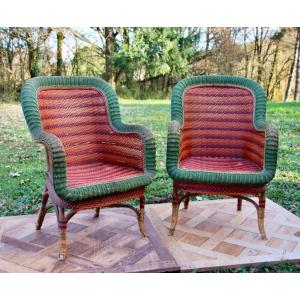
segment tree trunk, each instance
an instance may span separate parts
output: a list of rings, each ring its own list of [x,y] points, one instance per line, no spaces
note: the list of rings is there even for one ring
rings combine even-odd
[[[28,51],[28,66],[29,72],[31,77],[34,77],[33,68],[33,62],[35,58],[35,51],[33,41],[29,40],[28,36],[26,40]]]
[[[285,92],[284,98],[284,102],[286,102],[290,93],[290,89],[293,75],[294,71],[296,57],[297,51],[298,42],[299,38],[299,32],[297,31],[294,47],[294,49],[292,61],[289,72],[289,78],[288,76],[287,86]]]
[[[263,69],[262,62],[262,56],[261,58],[262,52],[262,29],[261,27],[260,38],[258,40],[256,53],[257,53],[257,61],[258,65],[257,72],[257,82],[260,83],[261,83],[262,79],[262,73]],[[257,29],[257,37],[258,35],[258,27]]]
[[[206,34],[205,51],[205,60],[204,65],[205,71],[204,69],[205,74],[208,74],[208,54],[210,43],[210,27],[207,27]]]
[[[234,52],[233,54],[234,50],[232,39],[232,36],[231,27],[226,27],[223,29],[224,47],[224,54],[225,58],[224,65],[224,73],[227,75],[232,75],[233,73],[232,56],[233,58]]]
[[[247,45],[247,28],[244,29],[244,35],[243,33],[244,39],[244,47],[245,63],[245,71],[244,76],[247,77],[248,77],[249,60],[249,55]]]
[[[25,73],[24,66],[25,64],[23,55],[21,46],[19,43],[18,50],[20,61],[20,73],[21,83],[23,84],[25,80]]]
[[[57,33],[57,64],[56,75],[61,76],[63,73],[63,63],[62,50],[62,46],[64,38],[63,32],[59,31]]]
[[[270,100],[272,100],[272,97],[270,97],[271,92],[270,94],[271,83],[274,75],[275,68],[276,62],[277,64],[277,60],[279,49],[279,45],[280,41],[277,41],[277,42],[273,58],[273,60],[271,65],[271,69],[269,73],[269,77],[268,79],[266,91],[267,91],[267,98]]]
[[[299,75],[300,69],[300,28],[299,26],[297,31],[298,41],[298,48],[297,52],[296,67],[295,82],[294,97],[294,101],[298,100],[299,96]]]
[[[252,58],[251,73],[250,77],[253,79],[254,75],[255,63],[255,59],[258,46],[258,29],[256,26],[255,31],[255,37],[254,46]]]
[[[294,71],[296,56],[297,51],[298,37],[298,33],[297,33],[294,46],[294,50],[292,60],[289,71],[289,74],[287,82],[287,86],[286,87],[283,101],[286,102],[288,99],[290,92],[292,80],[293,75]]]
[[[114,51],[115,41],[115,39],[113,31],[113,27],[105,27],[105,69],[106,81],[112,85],[114,86],[114,77],[112,56]]]
[[[40,27],[38,32],[37,43],[34,53],[35,54],[34,56],[32,68],[31,73],[31,77],[36,77],[40,75],[42,67],[42,59],[41,48],[43,37],[43,28]]]
[[[166,94],[168,91],[168,86],[169,78],[169,74],[166,74],[164,77],[163,86],[163,90]]]

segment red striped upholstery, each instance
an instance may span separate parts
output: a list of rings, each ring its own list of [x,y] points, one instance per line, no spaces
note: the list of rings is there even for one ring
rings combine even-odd
[[[244,172],[248,173],[257,172],[263,170],[264,158],[265,132],[256,130],[253,123],[254,105],[254,99],[252,94],[248,89],[234,86],[211,85],[191,87],[185,92],[183,100],[184,122],[181,138],[179,160],[179,165],[182,169],[210,171],[214,172]]]
[[[140,176],[143,172],[144,161],[143,146],[143,141],[140,135],[136,133],[126,133],[116,132],[110,124],[105,98],[99,90],[88,87],[48,87],[43,89],[39,90],[37,98],[44,130],[57,136],[63,143],[66,155],[67,165],[67,179],[69,186],[76,187],[103,182],[121,180],[136,176]]]

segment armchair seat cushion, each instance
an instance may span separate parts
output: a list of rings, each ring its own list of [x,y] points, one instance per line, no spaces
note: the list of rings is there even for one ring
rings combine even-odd
[[[103,162],[98,162],[94,163],[90,163],[88,164],[71,166],[67,167],[67,183],[70,188],[78,188],[82,187],[111,182],[115,182],[127,179],[132,179],[136,177],[143,176],[144,172],[140,170],[130,167],[114,164]]]
[[[199,172],[203,171],[220,173],[254,173],[261,172],[262,168],[257,164],[255,162],[243,157],[214,156],[194,156],[186,158],[179,163],[179,168],[184,170],[199,171]]]

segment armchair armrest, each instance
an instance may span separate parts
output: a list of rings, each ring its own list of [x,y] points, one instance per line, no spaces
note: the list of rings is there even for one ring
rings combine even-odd
[[[63,144],[58,137],[53,134],[47,133],[41,130],[37,130],[32,132],[32,137],[35,142],[43,144],[47,150],[48,156],[49,169],[52,173],[53,184],[57,193],[61,194],[59,193],[67,188],[66,171],[66,157]]]
[[[172,176],[173,172],[177,170],[178,166],[179,147],[180,139],[181,124],[176,120],[174,120],[169,123],[168,127],[167,144],[167,154],[166,165],[168,173]]]
[[[273,124],[268,123],[264,123],[262,127],[266,132],[265,156],[265,162],[264,167],[266,172],[268,176],[269,182],[275,175],[275,173],[277,164],[278,144],[279,137],[278,136],[278,131],[277,127]]]
[[[144,145],[144,156],[145,162],[146,172],[152,174],[154,177],[154,175],[156,168],[156,163],[155,154],[156,150],[155,141],[152,132],[146,127],[141,125],[137,125],[127,124],[121,122],[117,124],[117,130],[124,133],[135,133],[139,135],[143,139]]]

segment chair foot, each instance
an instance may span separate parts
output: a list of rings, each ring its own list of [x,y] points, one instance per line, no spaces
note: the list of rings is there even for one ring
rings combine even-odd
[[[241,211],[242,209],[242,198],[238,198],[237,205],[237,211]]]
[[[263,207],[259,207],[258,210],[258,225],[259,229],[262,239],[263,240],[267,240],[267,238],[264,225],[264,220],[265,208]]]
[[[64,255],[60,253],[58,256],[58,260],[60,261],[64,261],[66,257],[65,255],[64,257]]]
[[[61,228],[58,230],[60,230],[59,247],[59,251],[58,260],[62,261],[63,259],[64,261],[67,255],[67,243],[66,232],[66,228]]]
[[[70,218],[75,214],[75,211],[71,211],[66,217],[65,214],[65,209],[61,207],[57,206],[55,206],[59,232],[59,249],[58,260],[62,261],[63,259],[64,261],[67,255],[67,232],[66,234],[67,228],[67,223]]]
[[[45,189],[44,193],[42,197],[42,202],[41,207],[38,214],[38,218],[36,224],[36,230],[40,230],[42,226],[45,216],[47,212],[47,206],[46,206],[48,201],[49,195],[46,189]]]
[[[172,217],[171,226],[169,230],[169,235],[172,236],[174,235],[174,233],[177,223],[178,219],[179,205],[181,204],[177,203],[173,203],[172,206]]]
[[[100,209],[101,208],[96,208],[95,211],[94,218],[98,218],[99,217]]]

